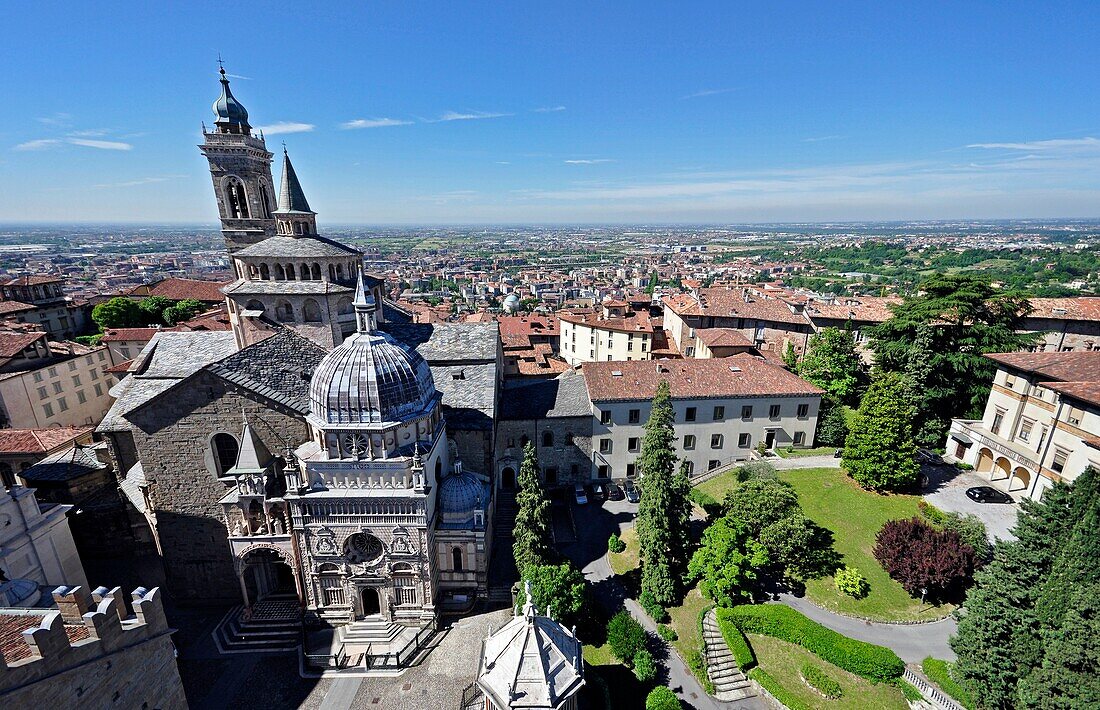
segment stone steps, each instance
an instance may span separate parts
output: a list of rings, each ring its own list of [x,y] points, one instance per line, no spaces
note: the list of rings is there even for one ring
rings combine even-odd
[[[715,696],[718,700],[731,701],[753,697],[757,695],[755,688],[739,668],[718,626],[712,609],[704,616],[703,625],[704,653],[707,664],[707,673],[715,689]]]
[[[215,629],[213,633],[216,644],[224,652],[229,653],[290,651],[296,649],[300,642],[301,634],[300,622],[296,619],[260,618],[244,618],[244,607],[240,606],[233,610]]]

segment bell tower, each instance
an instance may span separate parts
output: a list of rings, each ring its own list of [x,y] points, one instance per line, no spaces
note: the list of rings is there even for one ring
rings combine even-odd
[[[223,66],[220,71],[221,93],[212,106],[215,117],[213,130],[209,130],[203,125],[204,143],[198,147],[208,160],[225,243],[230,254],[275,235],[276,229],[274,214],[276,204],[271,169],[273,154],[267,150],[262,133],[254,136],[246,108],[231,93],[229,80]]]

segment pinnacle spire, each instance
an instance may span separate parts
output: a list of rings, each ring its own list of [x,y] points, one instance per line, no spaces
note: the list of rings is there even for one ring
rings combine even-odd
[[[282,213],[295,212],[313,214],[291,162],[285,144],[283,148],[284,155],[283,162],[281,187],[277,210]]]
[[[366,289],[363,271],[359,270],[353,305],[356,315],[358,333],[365,334],[373,332],[376,327],[376,313],[378,305],[372,293]]]

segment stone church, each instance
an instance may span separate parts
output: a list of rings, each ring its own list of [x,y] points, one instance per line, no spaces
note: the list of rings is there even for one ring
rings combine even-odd
[[[316,220],[285,148],[277,200],[271,170],[273,155],[232,92],[223,69],[213,128],[203,128],[201,151],[208,160],[224,238],[237,279],[224,288],[232,332],[158,332],[112,391],[116,402],[98,429],[108,442],[123,493],[148,521],[164,563],[167,593],[174,602],[240,599],[248,609],[269,599],[303,610],[308,618],[352,625],[365,620],[390,629],[431,627],[442,608],[460,608],[486,593],[495,496],[488,472],[492,471],[502,360],[496,323],[415,325],[384,297],[382,281],[363,272],[360,251],[319,235]]]

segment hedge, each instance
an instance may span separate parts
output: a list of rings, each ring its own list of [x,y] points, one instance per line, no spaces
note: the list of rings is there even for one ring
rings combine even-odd
[[[974,702],[969,693],[961,684],[952,677],[951,672],[952,664],[942,660],[929,657],[922,660],[922,669],[925,675],[931,680],[945,693],[953,698],[969,710],[975,707]]]
[[[833,699],[837,699],[843,696],[843,690],[840,684],[829,676],[820,668],[810,663],[804,663],[801,668],[801,674],[805,681],[813,688],[827,698]]]
[[[718,610],[717,617],[720,624],[725,623],[734,625],[743,633],[754,633],[771,636],[799,645],[836,666],[874,682],[890,681],[902,675],[905,667],[903,662],[891,649],[849,638],[811,620],[796,610],[780,604],[746,605]]]
[[[799,698],[791,693],[770,675],[760,667],[755,667],[748,672],[747,677],[757,683],[772,695],[777,700],[791,710],[814,710]]]
[[[923,701],[924,697],[920,690],[903,679],[899,678],[894,681],[896,686],[900,689],[906,699],[911,702]]]
[[[735,661],[743,673],[756,666],[756,660],[753,652],[744,635],[735,625],[719,621],[719,626],[724,639],[732,653]]]

